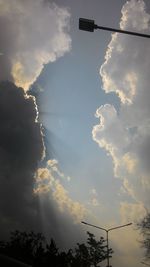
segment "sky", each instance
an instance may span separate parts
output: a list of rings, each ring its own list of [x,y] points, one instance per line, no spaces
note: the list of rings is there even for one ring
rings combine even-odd
[[[110,7],[110,0],[54,0],[26,0],[0,0],[0,31],[1,35],[0,50],[1,65],[0,70],[0,116],[1,120],[0,143],[0,239],[8,238],[10,231],[18,229],[27,230],[41,231],[48,237],[53,236],[59,246],[63,249],[73,246],[78,242],[86,239],[86,231],[92,231],[97,238],[105,236],[105,232],[83,225],[81,220],[107,229],[132,222],[133,225],[109,232],[110,245],[115,252],[111,261],[112,266],[127,266],[140,267],[144,252],[140,247],[139,241],[142,237],[136,229],[136,222],[143,218],[149,209],[150,196],[150,144],[149,71],[150,67],[149,52],[149,39],[107,32],[98,30],[93,33],[79,31],[78,26],[79,17],[94,19],[98,25],[145,33],[149,34],[150,16],[150,4],[148,0],[132,0],[128,1],[120,0],[113,0]]]

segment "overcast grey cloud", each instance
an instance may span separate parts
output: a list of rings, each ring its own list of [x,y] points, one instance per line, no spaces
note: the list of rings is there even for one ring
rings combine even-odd
[[[47,184],[47,194],[34,194],[34,190],[37,177],[41,177],[46,169],[50,175],[50,170],[46,168],[38,168],[39,164],[43,157],[45,152],[43,141],[43,136],[41,126],[38,121],[37,114],[36,105],[34,97],[27,95],[22,88],[16,86],[11,82],[5,81],[0,83],[0,120],[1,124],[0,131],[0,214],[0,239],[7,238],[11,230],[32,230],[42,232],[48,237],[53,236],[61,247],[69,246],[81,237],[81,228],[73,223],[83,218],[84,212],[84,207],[77,202],[72,200],[68,193],[65,189],[61,180],[69,181],[68,177],[63,174],[58,168],[58,163],[54,160],[49,160],[48,163],[53,172],[53,184]],[[68,239],[65,238],[65,230],[69,233]],[[38,182],[39,189],[42,184]],[[37,170],[39,175],[36,176]]]

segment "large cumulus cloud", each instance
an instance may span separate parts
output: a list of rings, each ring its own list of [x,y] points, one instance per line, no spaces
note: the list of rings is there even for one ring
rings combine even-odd
[[[139,213],[137,207],[144,215],[145,209],[149,207],[150,175],[150,122],[149,118],[150,114],[150,107],[149,103],[150,97],[150,80],[149,76],[150,64],[150,52],[149,39],[140,38],[121,34],[113,34],[107,50],[104,63],[101,67],[100,72],[103,84],[103,88],[106,93],[115,92],[118,96],[120,100],[120,107],[117,111],[114,106],[109,104],[102,106],[97,110],[96,115],[100,120],[99,124],[93,128],[93,139],[111,155],[114,166],[114,175],[122,179],[122,185],[121,192],[130,196],[133,200],[127,205],[128,201],[121,205],[121,214],[124,219],[125,209],[130,210],[132,220],[137,219]],[[131,0],[124,5],[122,9],[122,16],[120,24],[120,28],[127,30],[150,33],[150,14],[147,13],[145,5],[143,1]]]
[[[26,91],[33,82],[34,82],[40,73],[45,63],[56,61],[55,60],[59,57],[64,55],[64,53],[70,50],[71,40],[68,33],[69,27],[69,22],[70,14],[66,8],[60,8],[54,3],[42,0],[31,1],[17,0],[12,1],[6,0],[0,0],[0,29],[1,41],[0,45],[1,61],[0,79],[9,79],[13,80],[17,86],[22,86]]]
[[[97,142],[100,147],[104,149],[111,158],[113,163],[114,176],[121,179],[122,183],[119,194],[119,201],[120,211],[118,208],[118,214],[122,223],[132,222],[136,222],[145,216],[147,210],[149,210],[150,194],[150,119],[150,50],[149,39],[147,39],[120,34],[114,33],[107,49],[104,62],[100,69],[103,90],[107,93],[113,92],[117,94],[121,104],[117,110],[112,104],[106,104],[98,108],[96,112],[96,116],[99,120],[99,124],[95,125],[92,132],[93,140]],[[117,235],[115,231],[114,236],[112,233],[112,239],[117,252],[117,261],[118,265],[126,266],[127,265],[138,266],[143,256],[142,251],[137,240],[140,240],[139,233],[131,228],[123,230]],[[122,15],[120,23],[120,28],[131,31],[150,33],[150,15],[146,10],[145,2],[141,0],[132,0],[126,2],[122,9]],[[120,245],[120,239],[125,241]]]

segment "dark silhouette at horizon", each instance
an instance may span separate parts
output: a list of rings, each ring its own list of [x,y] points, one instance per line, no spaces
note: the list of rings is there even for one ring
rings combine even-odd
[[[0,241],[0,266],[29,266],[40,267],[45,266],[60,267],[90,267],[92,266],[97,267],[99,263],[103,262],[107,257],[107,249],[106,240],[102,237],[97,241],[92,233],[87,232],[88,237],[86,243],[77,243],[74,249],[70,249],[67,251],[60,251],[52,237],[48,243],[45,238],[41,233],[28,232],[23,232],[15,230],[17,231],[11,232],[9,241]],[[109,251],[109,258],[113,252],[111,248]]]

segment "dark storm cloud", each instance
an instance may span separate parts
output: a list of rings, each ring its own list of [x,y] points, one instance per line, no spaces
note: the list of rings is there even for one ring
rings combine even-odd
[[[35,173],[41,160],[44,151],[43,138],[40,125],[36,120],[37,114],[36,106],[34,98],[26,95],[23,89],[16,87],[12,82],[1,82],[0,85],[0,240],[8,237],[11,231],[18,229],[19,230],[32,230],[42,232],[48,237],[53,236],[57,243],[61,248],[75,244],[82,235],[79,225],[74,225],[71,215],[67,212],[62,213],[58,208],[58,204],[57,203],[50,193],[46,196],[40,197],[34,194],[33,193],[35,182]],[[65,232],[68,232],[67,239]]]
[[[34,180],[34,173],[42,156],[44,147],[43,144],[42,135],[40,125],[36,120],[37,113],[36,112],[35,103],[33,97],[27,97],[22,88],[17,88],[12,82],[1,82],[0,85],[0,228],[3,233],[16,228],[33,227],[35,222],[34,221],[37,215],[37,208],[38,204],[36,198],[34,198],[32,193]]]
[[[10,55],[13,51],[13,45],[11,41],[10,43],[11,36],[12,38],[12,33],[11,33],[9,28],[9,24],[6,18],[0,17],[0,31],[1,35],[0,42],[0,51],[1,55],[0,58],[1,62],[0,69],[0,80],[4,80],[7,79],[12,80],[11,71],[11,66],[9,57]]]

